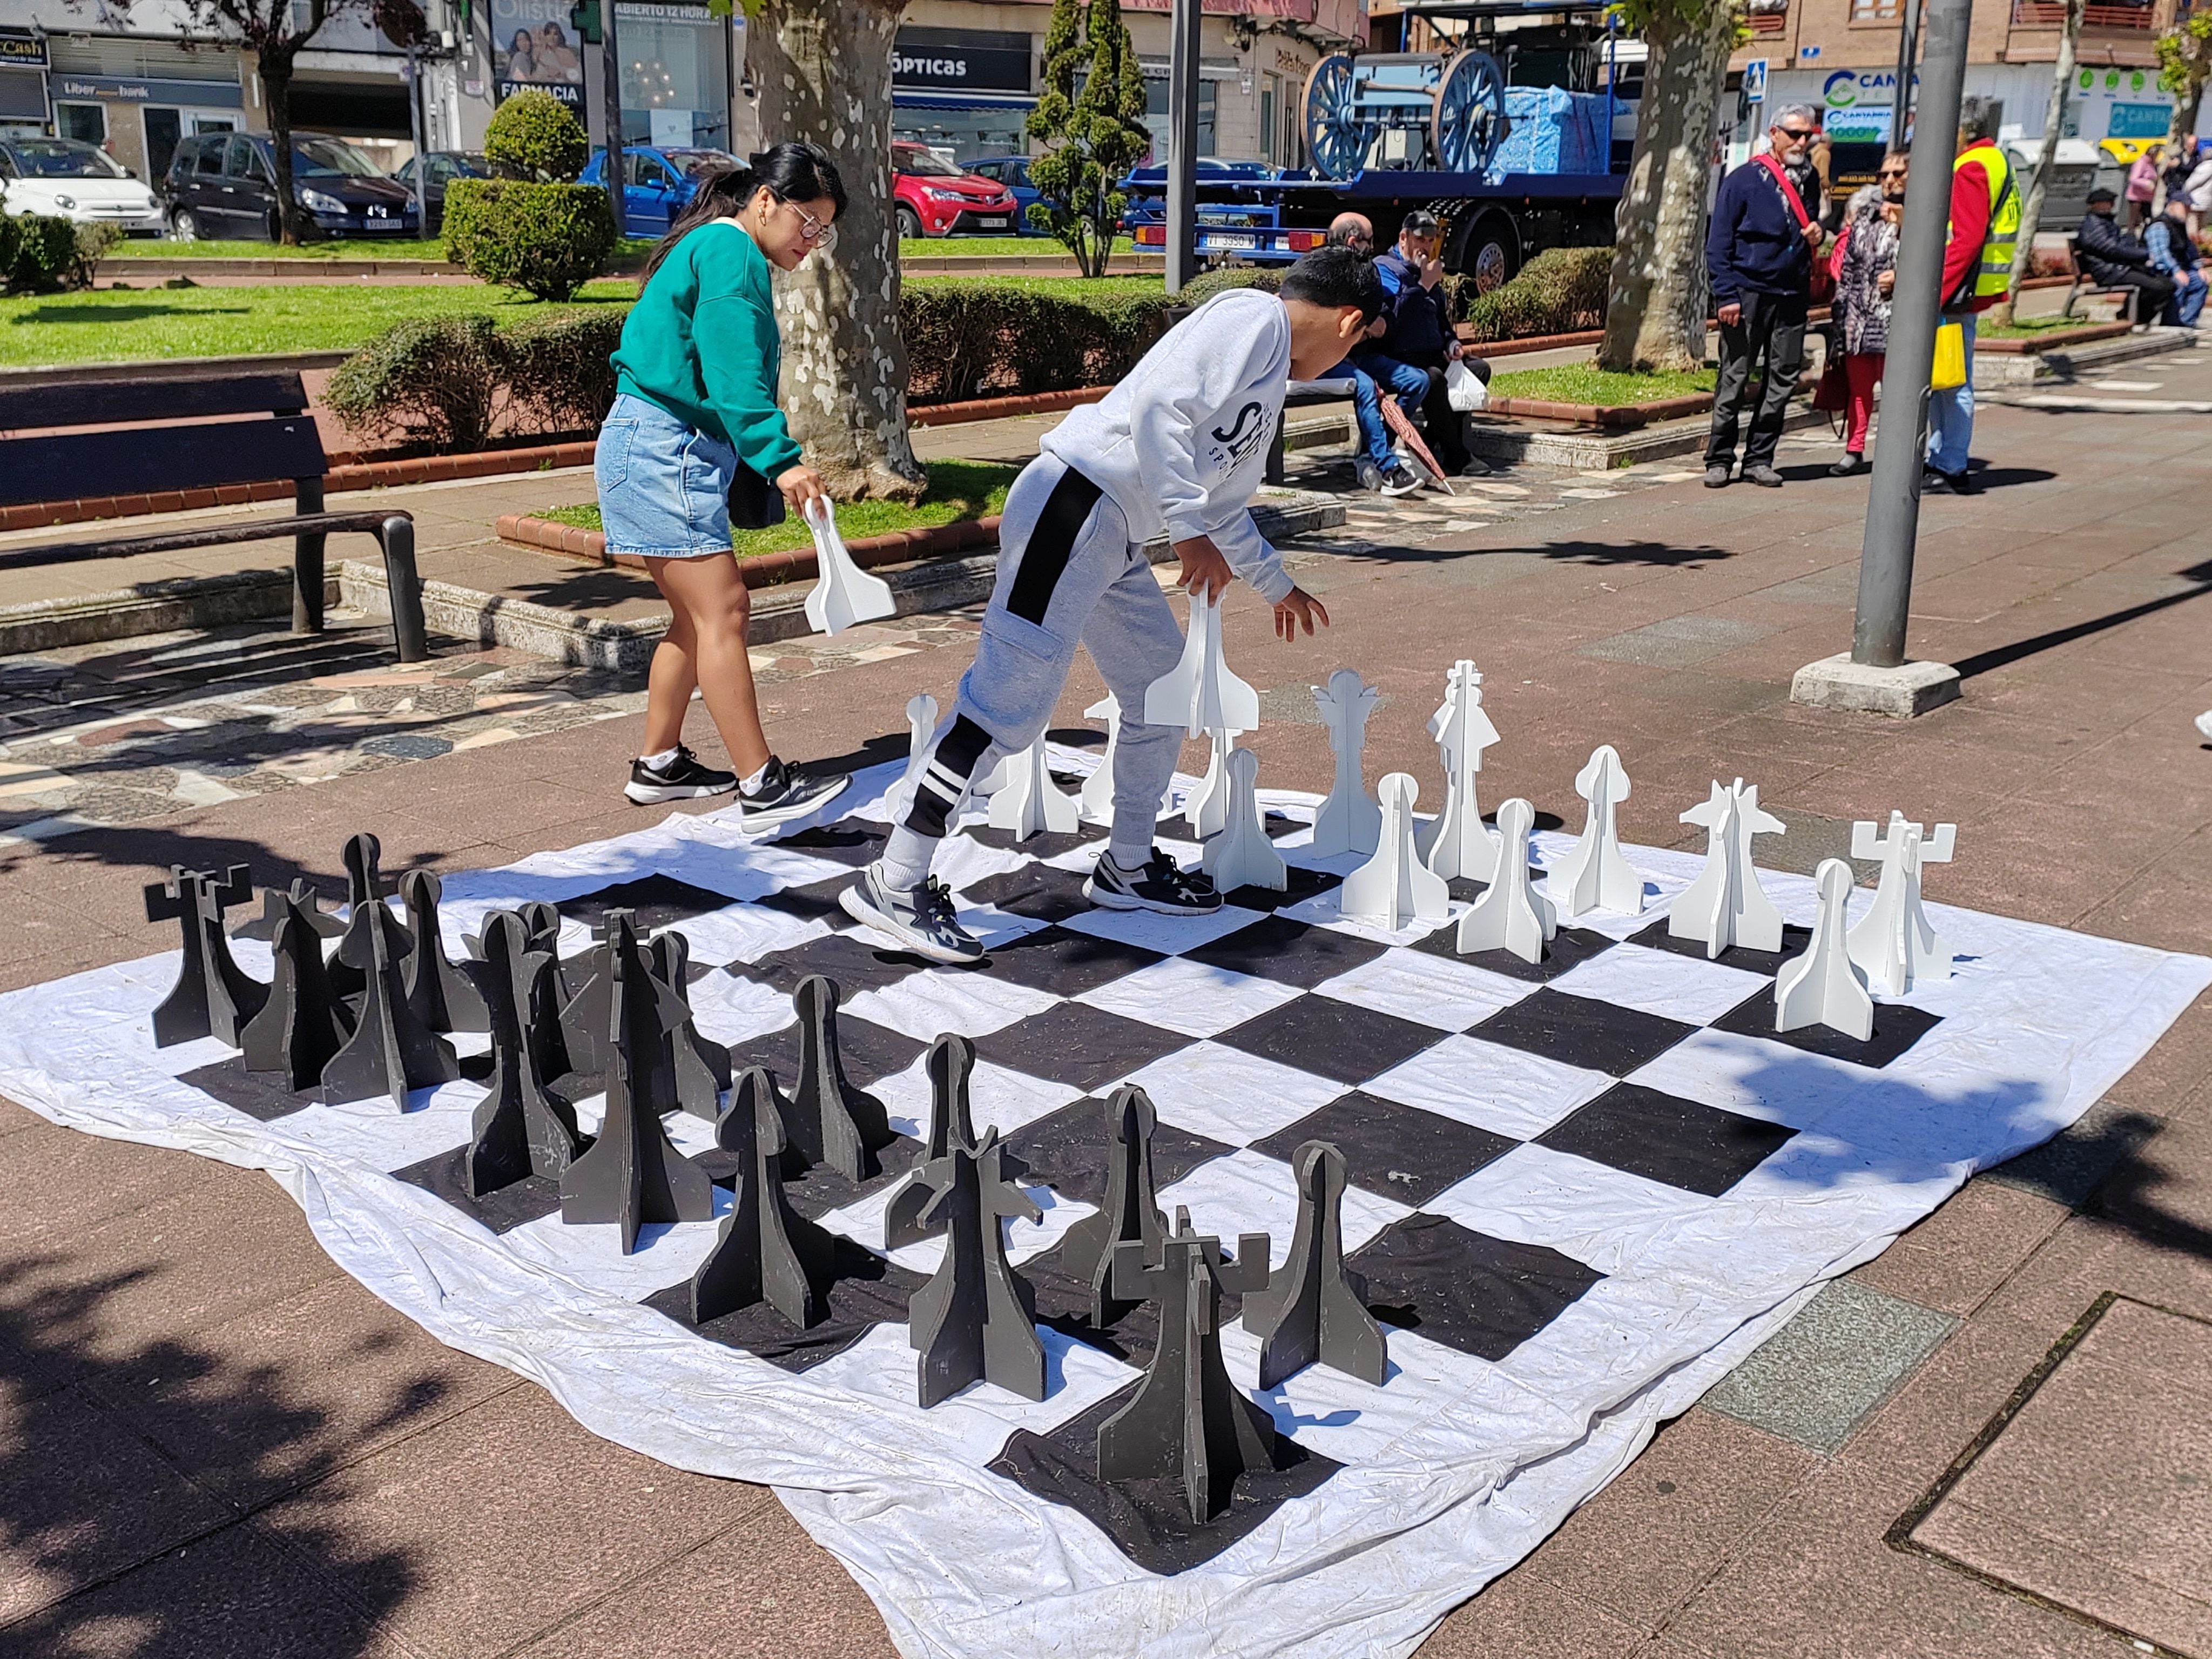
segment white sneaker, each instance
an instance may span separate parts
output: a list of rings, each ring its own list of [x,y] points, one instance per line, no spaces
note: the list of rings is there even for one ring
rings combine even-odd
[[[2197,731],[2208,740],[2212,740],[2212,711],[2208,711],[2196,718],[2194,724]]]

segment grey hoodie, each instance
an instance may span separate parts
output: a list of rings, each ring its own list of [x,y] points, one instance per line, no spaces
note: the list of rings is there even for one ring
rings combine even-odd
[[[1281,601],[1295,584],[1249,517],[1249,502],[1261,484],[1287,387],[1291,333],[1286,309],[1276,296],[1258,289],[1231,289],[1217,295],[1168,332],[1102,402],[1076,409],[1042,441],[1041,448],[1086,476],[1114,501],[1138,544],[1165,533],[1172,541],[1210,535],[1236,573],[1272,603]]]

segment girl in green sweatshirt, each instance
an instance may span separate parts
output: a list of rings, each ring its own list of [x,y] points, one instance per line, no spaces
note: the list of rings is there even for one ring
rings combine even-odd
[[[788,270],[830,244],[847,194],[830,157],[813,144],[787,143],[738,166],[698,175],[698,190],[653,254],[614,358],[618,394],[599,434],[594,466],[608,552],[641,556],[672,614],[651,663],[643,755],[634,763],[625,795],[641,805],[738,791],[744,827],[767,829],[803,816],[843,790],[847,776],[805,775],[772,755],[760,722],[746,644],[750,596],[732,551],[731,505],[775,507],[752,523],[780,521],[784,501],[800,511],[825,495],[775,403],[781,343],[772,306],[770,267]],[[680,741],[693,688],[699,687],[737,772],[706,767]]]

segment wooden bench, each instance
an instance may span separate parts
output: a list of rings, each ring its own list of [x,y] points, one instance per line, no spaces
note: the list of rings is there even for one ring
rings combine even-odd
[[[2100,285],[2088,276],[2078,236],[2069,236],[2068,245],[2074,276],[2062,309],[2062,317],[2072,317],[2077,300],[2084,295],[2099,297],[2122,295],[2121,318],[2133,326],[2137,321],[2137,308],[2143,290],[2130,284]]]
[[[79,499],[197,491],[284,480],[294,486],[295,514],[137,535],[0,548],[1,570],[293,537],[295,542],[293,628],[298,633],[320,633],[324,626],[325,547],[329,534],[358,532],[376,538],[385,560],[398,660],[412,663],[428,656],[411,516],[391,507],[337,514],[323,511],[325,456],[297,372],[256,372],[203,375],[0,381],[0,507]]]
[[[1278,421],[1267,458],[1264,477],[1266,483],[1279,486],[1285,482],[1285,456],[1288,411],[1293,409],[1350,401],[1354,383],[1347,377],[1341,380],[1329,380],[1310,383],[1293,382],[1293,389],[1286,395],[1284,404],[1285,418]]]

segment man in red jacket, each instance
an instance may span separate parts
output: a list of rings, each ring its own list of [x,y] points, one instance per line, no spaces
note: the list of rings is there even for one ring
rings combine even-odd
[[[1922,493],[1969,494],[1968,465],[1974,414],[1972,367],[1977,315],[2005,297],[2020,216],[2018,186],[2008,161],[1993,141],[1996,109],[1984,98],[1963,99],[1949,209],[1949,230],[1942,276],[1942,322],[1961,325],[1966,376],[1962,386],[1933,391],[1929,405],[1929,433]]]

